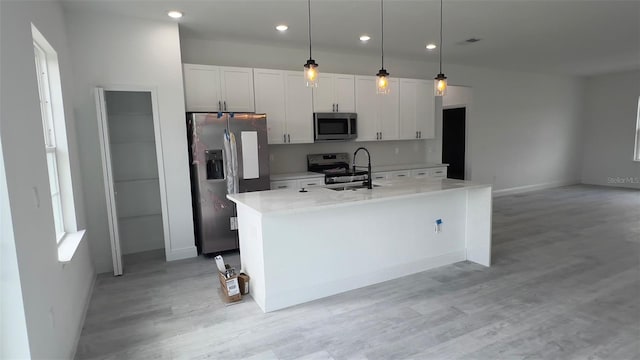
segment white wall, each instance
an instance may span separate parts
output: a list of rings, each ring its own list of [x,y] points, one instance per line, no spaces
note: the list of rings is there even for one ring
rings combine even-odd
[[[585,110],[585,125],[583,155],[582,183],[635,188],[640,188],[640,162],[634,162],[633,157],[638,101],[640,94],[640,71],[625,72],[603,75],[589,78],[586,83]]]
[[[0,296],[0,359],[25,359],[30,357],[29,346],[21,284],[20,283],[18,264],[9,200],[1,143],[0,140],[0,275]]]
[[[467,67],[446,64],[446,53],[444,69],[451,85],[465,85],[473,88],[473,114],[468,141],[471,167],[471,180],[484,183],[493,183],[496,190],[545,186],[579,182],[581,159],[580,155],[581,131],[582,81],[576,78],[550,75]],[[308,55],[304,48],[273,47],[260,44],[215,40],[183,39],[181,43],[183,61],[189,63],[299,70]],[[372,75],[379,69],[379,58],[342,52],[334,52],[324,49],[314,49],[314,59],[320,64],[320,71]],[[399,59],[390,56],[385,58],[385,64],[392,77],[431,78],[437,73],[437,64]],[[426,155],[415,157],[439,162],[440,139],[423,141]],[[296,151],[314,151],[319,145],[271,147],[277,158],[283,158],[283,152],[290,151],[292,157],[299,158]],[[397,144],[390,144],[377,152],[376,156],[395,161],[393,153]],[[286,165],[274,164],[274,169],[285,170]],[[291,165],[291,170],[298,170],[301,165],[297,162]],[[377,155],[386,150],[386,155]]]
[[[70,11],[66,13],[68,30],[73,60],[75,80],[75,109],[82,153],[81,160],[87,203],[92,204],[87,213],[89,224],[92,230],[92,253],[97,271],[107,272],[112,270],[111,255],[107,220],[102,167],[98,143],[98,130],[93,88],[97,86],[124,85],[153,88],[157,90],[160,127],[163,151],[168,210],[170,246],[166,248],[167,258],[171,260],[196,256],[193,227],[187,147],[185,111],[178,28],[176,22],[157,22],[98,13]]]
[[[82,184],[79,176],[74,118],[72,110],[71,74],[62,8],[57,1],[0,1],[0,58],[1,80],[0,130],[13,230],[16,257],[19,273],[30,352],[32,358],[69,358],[73,355],[81,329],[85,309],[89,299],[92,283],[95,277],[86,240],[81,242],[71,262],[63,264],[58,261],[54,224],[49,188],[35,67],[31,23],[35,25],[57,52],[60,68],[68,142],[77,223],[80,228],[84,228],[83,204],[81,191]],[[25,353],[19,313],[5,320],[16,324],[11,340],[3,339],[3,343],[16,339],[16,355]],[[4,247],[9,238],[4,238],[6,229],[3,224],[3,278],[5,249],[11,252],[11,246]],[[40,207],[34,197],[34,189],[40,194]],[[3,308],[6,294],[3,289]],[[14,271],[8,276],[16,276]]]

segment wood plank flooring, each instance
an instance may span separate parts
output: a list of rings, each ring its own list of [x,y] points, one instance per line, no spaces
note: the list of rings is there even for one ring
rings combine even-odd
[[[571,186],[494,199],[493,267],[487,268],[468,262],[462,262],[264,315],[250,298],[226,307],[219,298],[215,264],[212,259],[200,258],[168,263],[162,262],[160,252],[129,256],[125,262],[125,276],[116,278],[104,273],[98,277],[77,352],[77,359],[411,359],[640,359],[640,191],[587,186]],[[238,254],[224,256],[227,262],[239,266]]]

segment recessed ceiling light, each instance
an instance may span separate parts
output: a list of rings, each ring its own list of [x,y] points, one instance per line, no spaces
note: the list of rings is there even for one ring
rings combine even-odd
[[[370,36],[366,35],[363,35],[359,37],[360,41],[365,42],[369,41],[371,39]]]
[[[433,50],[437,48],[437,45],[436,45],[432,43],[426,45],[426,49],[431,50]]]
[[[183,15],[183,13],[179,11],[173,10],[167,13],[168,16],[172,18],[177,19],[181,18]]]
[[[278,25],[277,24],[276,29],[279,31],[283,32],[287,30],[288,28],[288,26],[283,24],[280,25]]]

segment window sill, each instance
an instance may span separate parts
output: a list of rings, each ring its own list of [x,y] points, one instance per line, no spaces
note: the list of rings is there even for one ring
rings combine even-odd
[[[70,233],[66,233],[58,245],[58,261],[61,263],[69,263],[72,259],[77,249],[84,238],[85,238],[86,230],[78,230],[80,231]]]

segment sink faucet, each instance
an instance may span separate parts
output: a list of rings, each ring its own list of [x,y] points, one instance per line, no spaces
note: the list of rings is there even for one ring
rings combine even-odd
[[[356,170],[356,157],[358,153],[360,150],[364,150],[367,154],[368,158],[368,168],[367,166],[368,171],[367,180],[365,183],[366,184],[368,189],[372,189],[372,182],[371,161],[371,157],[369,152],[366,148],[362,147],[358,147],[360,148],[356,149],[353,155],[353,161],[352,165],[354,174]]]

